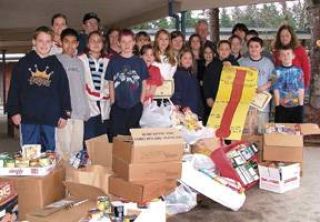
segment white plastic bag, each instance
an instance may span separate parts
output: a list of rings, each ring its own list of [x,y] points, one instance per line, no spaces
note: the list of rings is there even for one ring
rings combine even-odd
[[[173,191],[173,192],[168,195],[164,197],[164,199],[166,203],[166,211],[168,215],[173,215],[187,212],[194,208],[197,204],[197,193],[193,191],[186,185],[182,183]]]
[[[204,127],[199,130],[188,130],[187,128],[183,127],[181,130],[181,134],[184,141],[191,145],[202,139],[211,138],[212,138],[215,136],[215,132],[213,128]]]
[[[201,154],[187,154],[183,156],[183,161],[186,162],[190,162],[194,169],[198,170],[198,171],[202,170],[215,173],[217,174],[217,169],[214,162],[208,156]]]
[[[144,106],[142,115],[140,121],[140,126],[143,128],[168,128],[172,126],[171,117],[171,104],[166,104],[162,103],[158,106],[156,101],[150,101],[152,102],[148,103]]]

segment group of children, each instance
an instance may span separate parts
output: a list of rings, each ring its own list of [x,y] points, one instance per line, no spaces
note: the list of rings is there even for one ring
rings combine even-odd
[[[222,67],[226,65],[238,65],[254,67],[259,70],[259,79],[257,92],[273,90],[276,109],[276,122],[302,122],[304,89],[302,71],[292,65],[293,51],[289,48],[283,48],[280,52],[280,58],[282,65],[274,69],[272,61],[262,55],[263,47],[263,41],[258,37],[252,37],[247,43],[249,56],[240,58],[241,52],[242,39],[236,35],[228,40],[223,40],[218,43],[217,51],[209,44],[202,44],[202,39],[196,34],[185,43],[184,35],[178,31],[170,33],[166,30],[162,29],[156,33],[153,45],[147,32],[140,32],[135,35],[130,29],[116,30],[117,34],[111,56],[104,49],[104,36],[98,31],[93,31],[87,35],[87,48],[84,53],[78,55],[79,35],[74,29],[68,28],[61,31],[60,38],[62,53],[57,55],[50,55],[54,38],[53,32],[49,28],[42,26],[35,31],[33,37],[33,50],[20,60],[13,71],[8,98],[7,110],[14,124],[20,126],[22,144],[42,144],[44,150],[58,150],[66,159],[74,152],[81,150],[84,146],[83,141],[106,133],[110,140],[119,134],[128,135],[131,128],[138,128],[144,104],[153,99],[156,89],[166,81],[171,81],[174,86],[174,91],[171,99],[174,104],[181,108],[189,107],[205,123],[213,106],[218,89]],[[270,110],[267,108],[259,114],[262,123],[268,122]],[[238,56],[232,52],[232,44],[237,41]]]

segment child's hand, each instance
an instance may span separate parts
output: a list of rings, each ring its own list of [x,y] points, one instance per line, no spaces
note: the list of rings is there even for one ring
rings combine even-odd
[[[214,104],[214,100],[212,98],[208,98],[206,101],[208,106],[211,108],[212,108]]]
[[[62,118],[60,118],[58,122],[58,128],[60,128],[60,129],[65,127],[67,123],[67,120],[66,120]]]
[[[19,126],[21,122],[21,115],[19,114],[15,114],[15,115],[11,117],[12,121],[13,121],[14,125]]]
[[[231,66],[232,65],[230,61],[224,61],[223,64],[225,66]]]

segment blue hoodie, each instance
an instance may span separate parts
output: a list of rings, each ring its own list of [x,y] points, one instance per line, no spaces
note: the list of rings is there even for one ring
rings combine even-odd
[[[189,107],[193,113],[196,113],[200,118],[201,114],[201,107],[200,86],[197,78],[195,75],[191,73],[191,70],[186,69],[182,67],[178,67],[177,70],[174,75],[174,84],[175,86],[174,93],[171,99],[174,104],[177,105],[181,106],[182,108]]]
[[[70,94],[68,80],[66,73],[63,67],[56,57],[57,56],[49,56],[45,58],[40,58],[35,51],[32,51],[21,59],[14,68],[12,75],[8,97],[7,110],[10,117],[16,114],[20,114],[22,118],[22,123],[35,124],[40,124],[56,126],[60,118],[68,119],[68,114],[71,110]]]

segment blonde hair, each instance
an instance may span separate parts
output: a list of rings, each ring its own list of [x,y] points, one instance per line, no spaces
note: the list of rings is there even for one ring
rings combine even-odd
[[[157,62],[161,62],[160,56],[161,54],[158,42],[159,35],[163,33],[168,36],[169,41],[168,46],[165,50],[164,54],[168,59],[169,63],[173,66],[176,65],[176,60],[173,52],[170,45],[170,34],[167,30],[163,29],[159,29],[161,30],[158,30],[155,36],[154,48],[155,56],[155,61]]]

